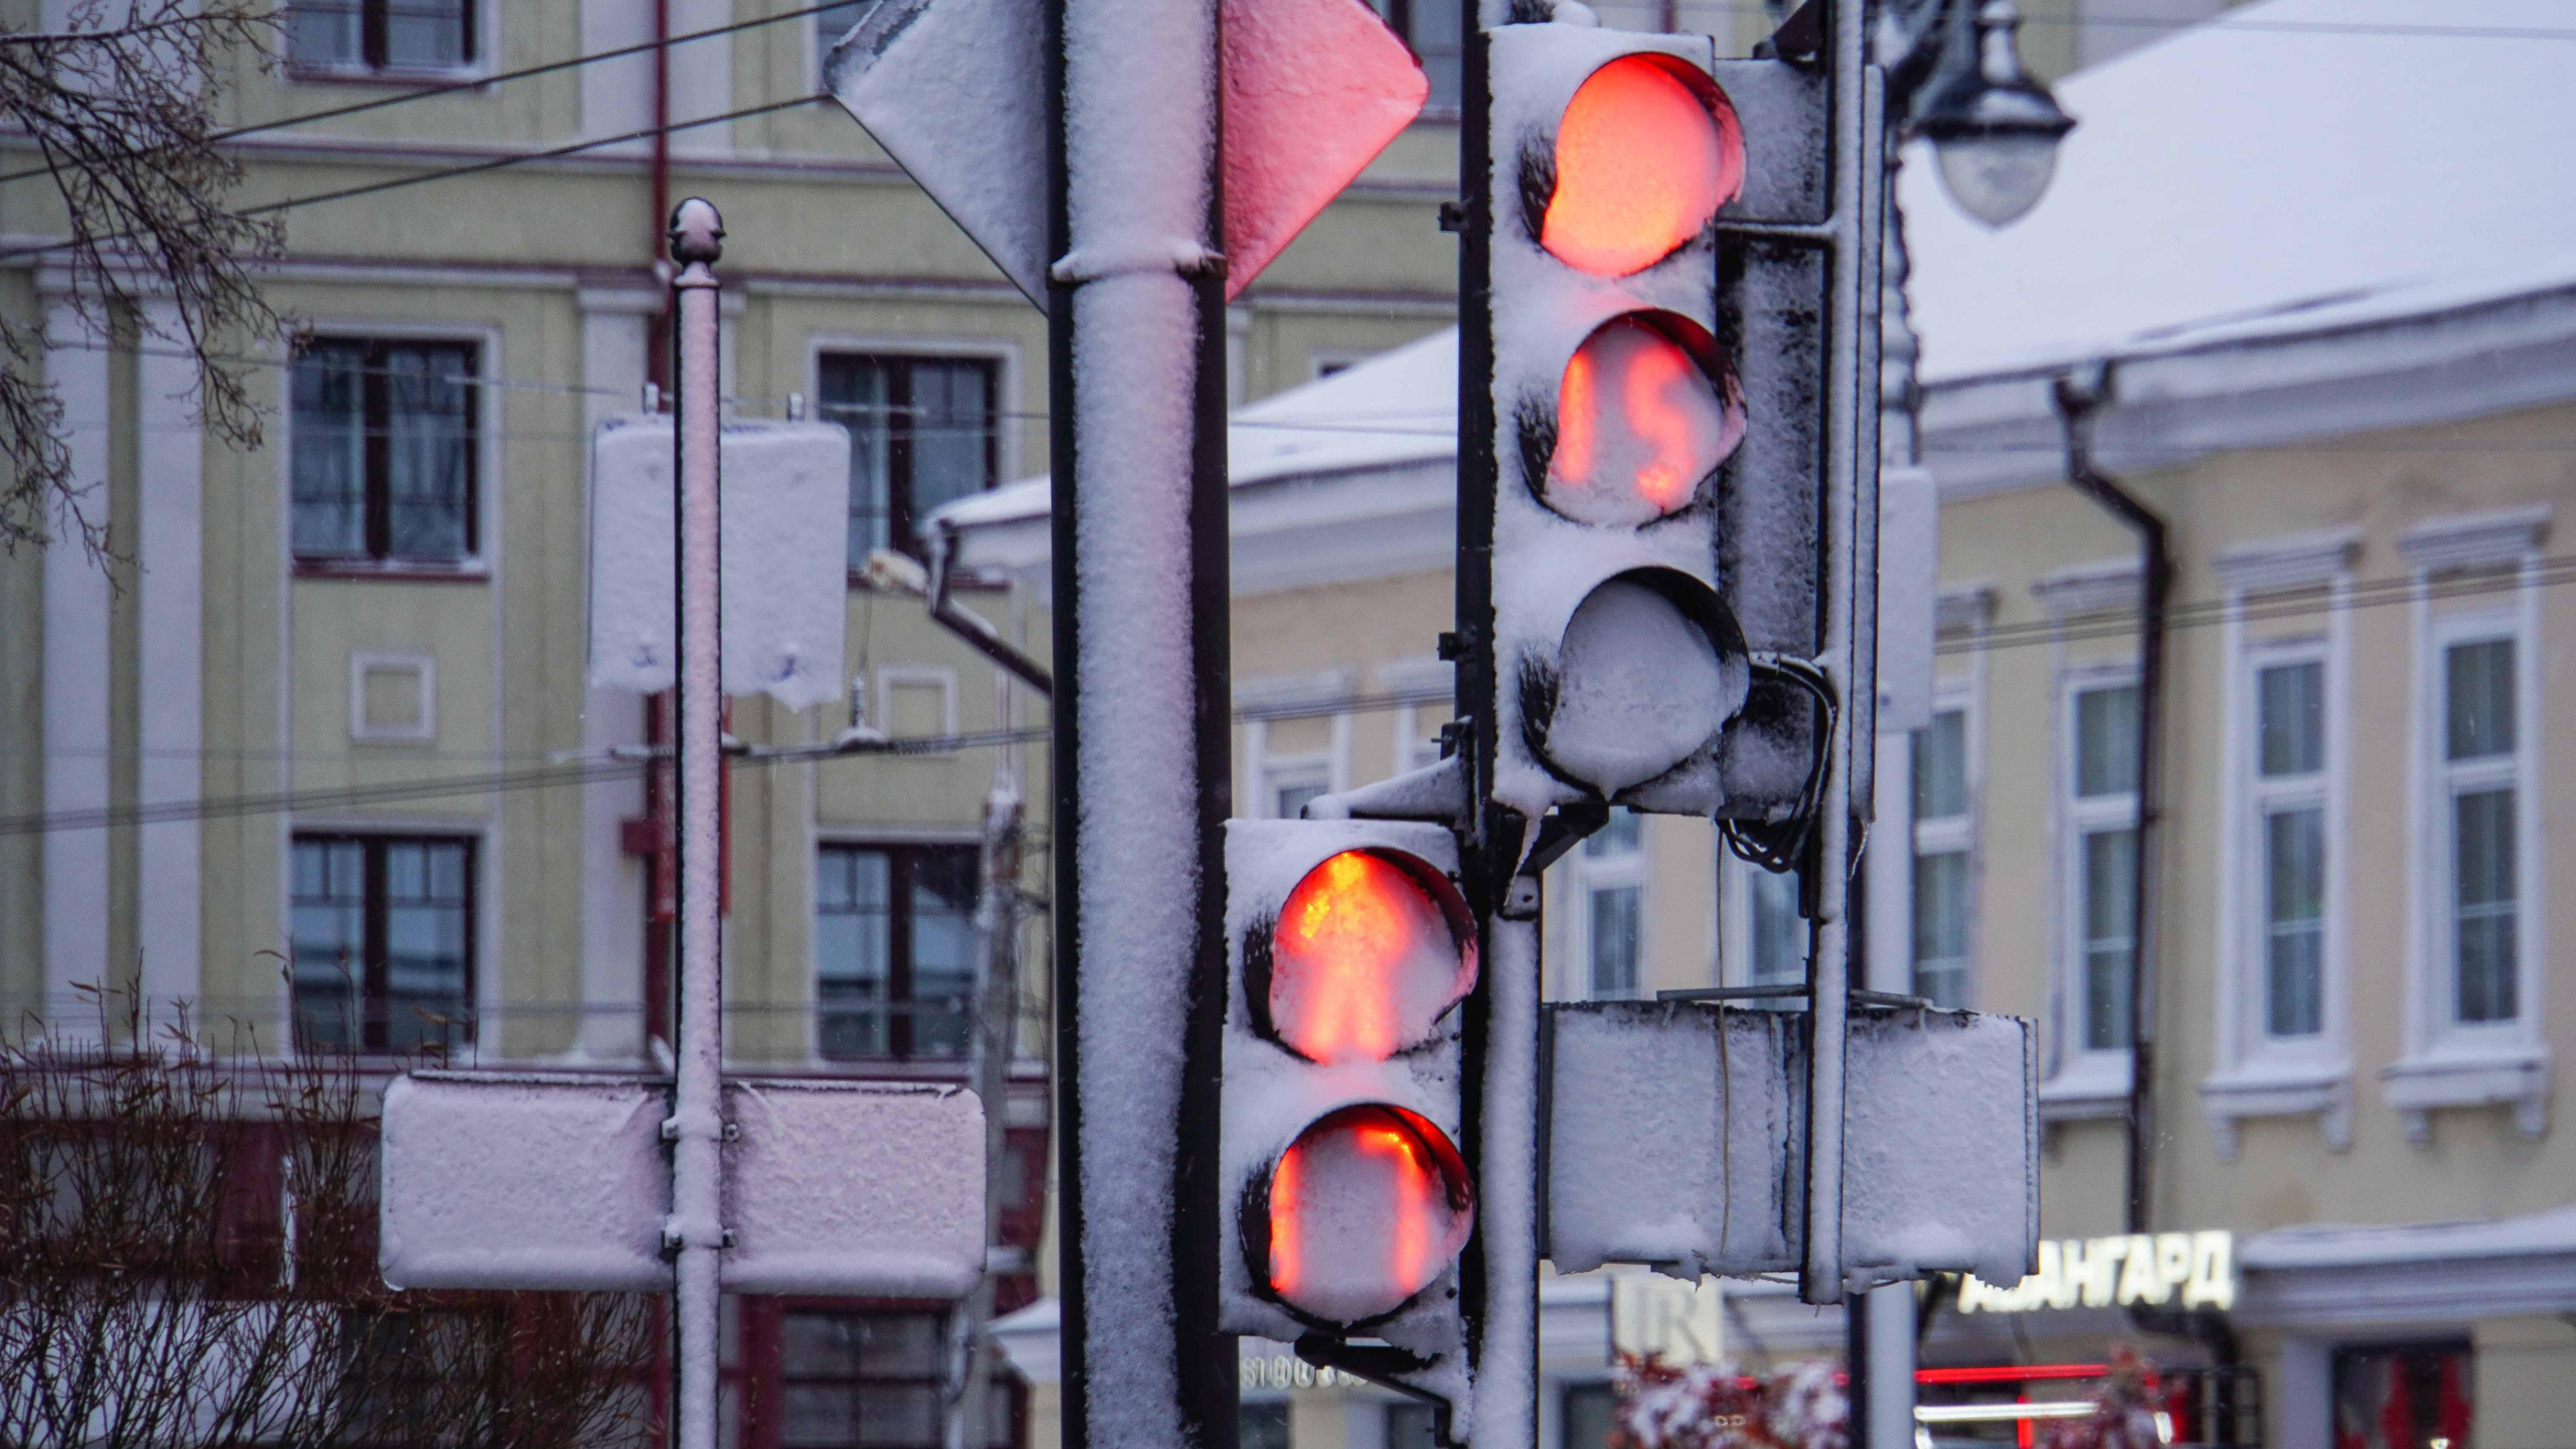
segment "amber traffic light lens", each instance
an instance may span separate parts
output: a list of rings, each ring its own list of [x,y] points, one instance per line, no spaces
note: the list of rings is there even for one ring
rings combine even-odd
[[[1635,313],[1613,319],[1592,333],[1573,354],[1560,383],[1557,438],[1542,491],[1547,507],[1578,522],[1638,526],[1684,508],[1745,434],[1744,413],[1732,387],[1711,376],[1716,347],[1704,331],[1675,314]]]
[[[1375,851],[1349,850],[1330,856],[1298,882],[1280,912],[1273,940],[1267,1004],[1271,1026],[1288,1047],[1316,1063],[1381,1060],[1428,1039],[1438,1018],[1465,995],[1475,980],[1475,938],[1455,889],[1427,865]]]
[[[1278,1298],[1326,1323],[1354,1324],[1393,1312],[1427,1287],[1464,1246],[1472,1221],[1472,1197],[1463,1160],[1444,1132],[1415,1113],[1384,1104],[1361,1104],[1330,1113],[1309,1126],[1279,1159],[1268,1187],[1269,1281]]]
[[[1564,113],[1556,135],[1553,195],[1546,206],[1540,240],[1545,249],[1571,266],[1596,275],[1621,276],[1651,266],[1697,235],[1740,189],[1744,167],[1741,134],[1731,111],[1705,81],[1669,58],[1630,54],[1602,66],[1581,84]]]

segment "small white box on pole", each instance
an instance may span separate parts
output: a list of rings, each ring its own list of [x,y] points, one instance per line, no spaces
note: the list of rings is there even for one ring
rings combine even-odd
[[[841,697],[847,585],[848,433],[836,424],[746,420],[722,428],[722,688],[729,695],[769,694],[795,709]],[[640,415],[603,419],[594,437],[591,536],[589,678],[595,686],[651,693],[672,687],[675,677],[673,432],[668,415]]]
[[[1934,481],[1927,469],[1907,467],[1881,470],[1878,574],[1877,731],[1881,736],[1900,735],[1930,725],[1936,684],[1935,660],[1939,537],[1938,503]]]

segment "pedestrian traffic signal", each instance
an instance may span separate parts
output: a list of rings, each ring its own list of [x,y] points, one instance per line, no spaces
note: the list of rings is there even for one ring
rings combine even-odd
[[[1730,221],[1819,221],[1820,86],[1781,62],[1719,62],[1707,36],[1640,34],[1551,21],[1490,28],[1489,227],[1492,459],[1493,798],[1532,819],[1559,805],[1612,803],[1677,814],[1778,813],[1805,797],[1811,735],[1799,728],[1784,772],[1761,750],[1734,750],[1730,730],[1757,692],[1756,647],[1813,655],[1817,382],[1809,378],[1803,406],[1783,393],[1780,359],[1745,357],[1778,309],[1758,287],[1749,328],[1739,274],[1758,268],[1724,232]],[[1746,575],[1759,579],[1787,551],[1808,633],[1749,645],[1740,610]],[[1803,501],[1803,527],[1781,529],[1752,494],[1787,484]],[[1756,700],[1762,721],[1786,712],[1812,727],[1806,691]],[[1783,614],[1776,589],[1758,590],[1765,615]],[[1819,293],[1803,301],[1810,333],[1822,313]]]
[[[1460,1150],[1459,1007],[1477,983],[1476,927],[1456,882],[1457,850],[1449,830],[1438,825],[1369,821],[1230,821],[1227,836],[1227,926],[1230,959],[1223,1095],[1225,1329],[1288,1341],[1361,1335],[1386,1341],[1426,1365],[1461,1342],[1453,1267],[1473,1225],[1474,1191]]]

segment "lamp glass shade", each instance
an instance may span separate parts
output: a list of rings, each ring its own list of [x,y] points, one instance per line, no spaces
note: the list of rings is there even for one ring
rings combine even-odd
[[[1935,156],[1944,187],[1955,203],[1986,227],[1998,229],[2019,220],[2033,208],[2047,188],[2053,173],[2059,137],[2043,131],[1972,133],[1939,138],[1935,144]]]

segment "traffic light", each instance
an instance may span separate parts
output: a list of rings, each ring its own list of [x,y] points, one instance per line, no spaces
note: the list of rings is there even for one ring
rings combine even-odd
[[[1367,1337],[1395,1347],[1402,1368],[1426,1368],[1461,1344],[1453,1267],[1471,1232],[1476,1196],[1457,1143],[1461,1114],[1459,1007],[1477,982],[1476,926],[1456,882],[1458,850],[1442,825],[1372,821],[1229,821],[1226,848],[1229,960],[1222,1113],[1224,1329],[1287,1341]]]
[[[1799,363],[1819,359],[1823,274],[1787,247],[1788,285],[1727,230],[1729,222],[1811,224],[1820,218],[1821,83],[1780,62],[1719,62],[1707,36],[1639,34],[1550,21],[1492,27],[1489,37],[1491,441],[1494,464],[1491,575],[1496,752],[1489,794],[1529,819],[1559,805],[1618,803],[1649,811],[1779,818],[1795,812],[1811,791],[1820,690],[1771,655],[1813,656],[1819,389]],[[1748,641],[1746,610],[1770,621],[1802,613],[1804,627]]]

